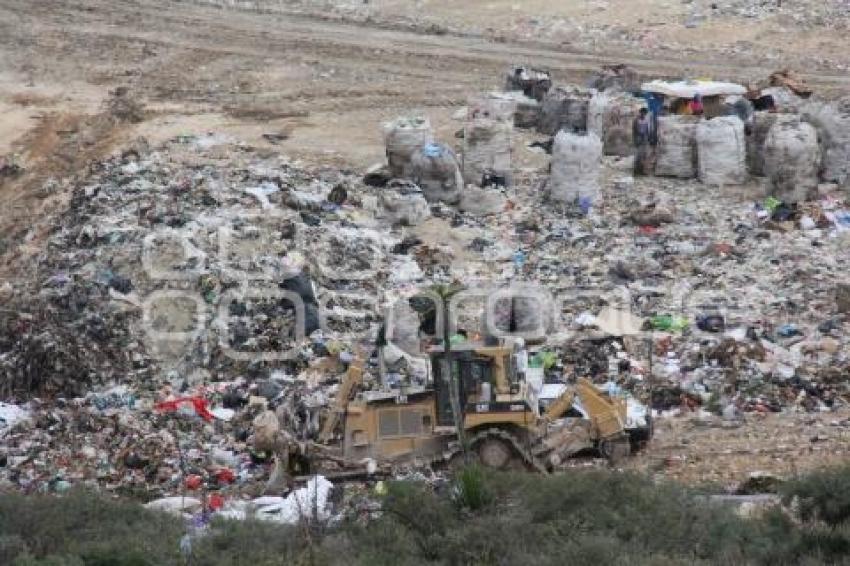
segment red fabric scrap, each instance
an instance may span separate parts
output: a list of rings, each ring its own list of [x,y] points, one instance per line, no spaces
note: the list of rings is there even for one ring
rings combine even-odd
[[[235,482],[236,478],[234,472],[227,468],[223,468],[215,471],[215,476],[219,483],[224,484],[230,484]]]
[[[200,397],[185,397],[176,399],[155,404],[155,410],[166,412],[173,412],[179,410],[180,404],[189,403],[193,406],[195,413],[206,421],[212,421],[214,418],[208,409],[208,402],[204,399]]]
[[[208,502],[208,506],[210,510],[215,511],[219,510],[224,507],[225,501],[224,497],[216,493],[214,493],[209,495]]]

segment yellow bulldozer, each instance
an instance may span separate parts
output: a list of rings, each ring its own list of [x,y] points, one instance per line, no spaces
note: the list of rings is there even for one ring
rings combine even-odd
[[[380,463],[424,462],[452,464],[471,460],[496,469],[526,469],[547,472],[579,452],[595,449],[613,461],[629,456],[630,443],[626,428],[626,400],[605,395],[586,379],[578,379],[542,410],[538,390],[519,368],[515,347],[467,343],[451,346],[448,363],[442,346],[429,349],[432,377],[427,387],[386,393],[357,391],[363,375],[362,361],[357,361],[350,366],[319,436],[319,443],[341,454],[341,461],[353,465],[370,459]],[[453,407],[460,405],[460,418],[456,419]],[[455,383],[457,387],[457,402],[452,399]],[[451,367],[451,376],[446,375],[445,367]],[[583,410],[576,413],[577,404]]]

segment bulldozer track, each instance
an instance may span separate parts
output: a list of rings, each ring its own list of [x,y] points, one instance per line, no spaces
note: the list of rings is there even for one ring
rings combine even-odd
[[[549,473],[545,465],[528,450],[523,445],[520,439],[506,430],[498,428],[489,428],[477,432],[470,437],[466,442],[470,449],[488,439],[497,439],[506,442],[520,458],[526,466],[535,471],[545,474]],[[446,464],[454,458],[461,456],[463,452],[463,448],[459,442],[455,441],[450,446],[448,452],[443,454],[437,461]]]

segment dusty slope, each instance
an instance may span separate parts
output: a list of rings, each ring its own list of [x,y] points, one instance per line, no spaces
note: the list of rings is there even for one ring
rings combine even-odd
[[[623,16],[621,3],[559,3],[553,8],[540,3],[465,3],[462,11],[452,2],[409,3],[383,2],[369,5],[365,18],[354,3],[191,1],[144,0],[130,4],[104,1],[5,0],[0,6],[0,154],[15,152],[29,173],[15,180],[6,180],[0,190],[0,228],[8,241],[3,246],[15,248],[53,204],[40,188],[49,177],[66,178],[122,141],[144,134],[154,141],[180,133],[226,130],[263,145],[262,133],[277,133],[289,138],[274,149],[295,155],[363,167],[382,155],[379,121],[412,108],[429,108],[436,123],[449,135],[445,117],[472,92],[497,85],[503,69],[512,62],[530,62],[551,68],[559,80],[580,80],[603,62],[626,61],[645,71],[661,74],[695,74],[746,78],[763,75],[774,67],[757,53],[740,52],[732,59],[710,51],[699,57],[674,50],[642,49],[628,38],[592,40],[597,25],[608,26],[612,19],[625,26],[635,17],[649,21],[659,15],[679,16],[650,2],[630,3],[629,16]],[[513,29],[515,18],[527,18],[541,10],[545,18],[567,12],[587,28],[565,44],[563,38]],[[98,116],[111,89],[121,86],[148,108],[141,125]],[[841,71],[820,71],[809,78],[820,88],[834,89],[850,83]],[[221,10],[209,4],[238,5],[238,9]],[[441,33],[456,26],[461,35]],[[503,25],[510,41],[499,35]],[[313,16],[289,15],[296,10]],[[451,24],[431,26],[429,20]]]

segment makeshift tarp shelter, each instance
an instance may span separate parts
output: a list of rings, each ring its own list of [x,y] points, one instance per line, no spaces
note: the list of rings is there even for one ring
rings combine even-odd
[[[655,80],[641,84],[641,89],[645,92],[650,92],[664,95],[669,97],[682,98],[692,98],[698,94],[703,97],[738,95],[745,95],[747,91],[745,87],[734,83],[713,81],[692,80],[672,81]]]

